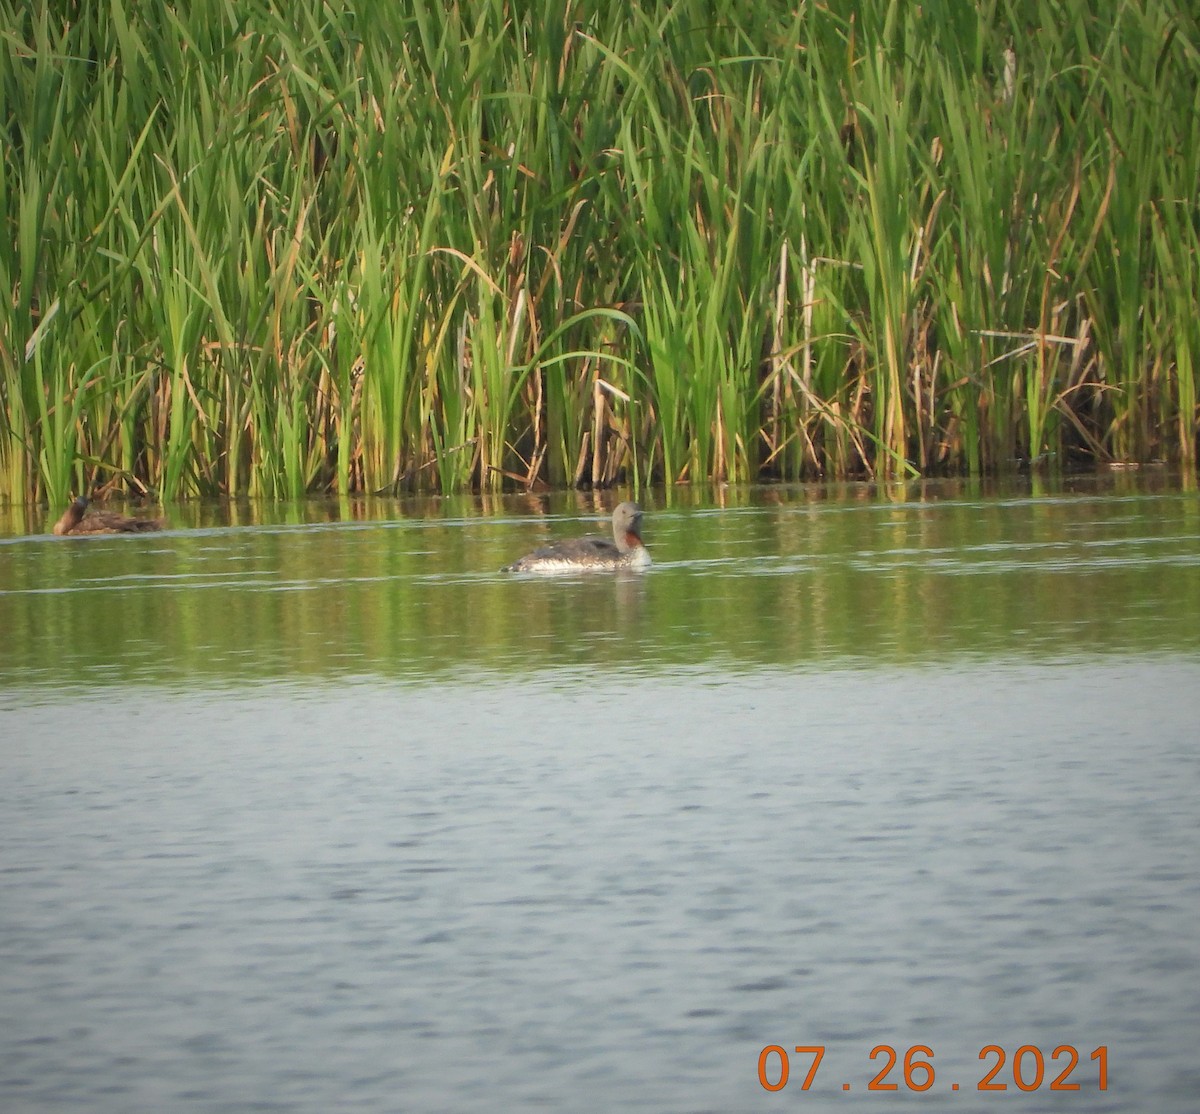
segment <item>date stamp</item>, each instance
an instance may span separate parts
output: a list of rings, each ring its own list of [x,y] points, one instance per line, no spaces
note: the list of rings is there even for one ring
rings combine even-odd
[[[1080,1065],[1080,1054],[1073,1045],[1059,1044],[1047,1057],[1039,1046],[1027,1044],[1016,1048],[1011,1055],[1000,1045],[990,1044],[978,1051],[982,1074],[965,1086],[980,1092],[1004,1092],[1013,1086],[1020,1091],[1080,1091],[1085,1085],[1073,1078]],[[865,1090],[879,1092],[948,1090],[959,1091],[963,1086],[957,1081],[946,1084],[939,1081],[933,1062],[935,1055],[932,1048],[922,1045],[911,1046],[901,1054],[892,1046],[880,1043],[871,1050],[868,1057],[879,1069],[865,1083]],[[758,1058],[758,1081],[764,1089],[772,1092],[781,1091],[788,1085],[792,1072],[792,1058],[783,1046],[774,1044],[763,1047]],[[794,1054],[803,1058],[799,1064],[808,1068],[798,1087],[804,1092],[813,1088],[826,1050],[824,1046],[794,1046]],[[1085,1068],[1088,1089],[1107,1090],[1107,1046],[1101,1045],[1092,1050],[1087,1058],[1096,1064],[1095,1073]],[[847,1092],[853,1089],[853,1082],[842,1082],[841,1090]]]

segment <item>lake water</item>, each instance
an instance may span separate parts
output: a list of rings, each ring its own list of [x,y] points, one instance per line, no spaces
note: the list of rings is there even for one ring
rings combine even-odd
[[[543,541],[592,529],[615,496],[168,507],[169,531],[145,537],[58,539],[28,535],[44,522],[12,519],[0,547],[0,1103],[3,1111],[760,1111],[815,1110],[1196,1111],[1200,1089],[1200,498],[1167,477],[1148,474],[990,488],[963,483],[656,492],[643,498],[653,569],[624,577],[516,578],[494,570]],[[901,1064],[911,1048],[935,1070],[928,1091],[910,1089]],[[898,1051],[889,1092],[865,1094],[887,1063],[882,1044]],[[809,1090],[801,1090],[813,1057],[796,1046],[825,1049]]]

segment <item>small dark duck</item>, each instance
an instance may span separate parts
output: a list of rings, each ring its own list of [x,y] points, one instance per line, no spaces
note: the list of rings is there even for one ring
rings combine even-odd
[[[623,502],[615,508],[612,518],[613,540],[599,536],[587,536],[543,546],[500,570],[511,572],[548,573],[646,569],[651,563],[651,558],[642,540],[640,526],[643,515],[641,508],[634,502]]]
[[[162,519],[139,518],[131,517],[108,511],[96,510],[86,514],[89,503],[89,498],[82,496],[76,498],[53,528],[53,534],[61,536],[130,533],[140,533],[161,530],[164,524]]]

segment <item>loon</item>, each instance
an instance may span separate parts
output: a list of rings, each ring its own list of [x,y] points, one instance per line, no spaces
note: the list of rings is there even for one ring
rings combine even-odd
[[[61,536],[70,535],[136,533],[160,530],[164,524],[162,519],[135,518],[108,511],[97,511],[84,515],[90,501],[86,496],[76,498],[53,528],[53,534]]]
[[[650,556],[641,539],[640,526],[643,512],[635,502],[623,502],[615,508],[612,518],[614,540],[592,535],[543,546],[503,568],[503,572],[551,573],[584,571],[639,570],[647,568],[651,563]]]

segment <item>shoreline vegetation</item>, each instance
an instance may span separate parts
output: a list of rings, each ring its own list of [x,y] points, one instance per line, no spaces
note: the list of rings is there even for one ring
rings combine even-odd
[[[0,500],[65,505],[72,494],[150,492],[165,500],[216,495],[296,499],[310,493],[458,491],[1001,472],[1014,465],[1165,461],[1195,471],[1200,338],[1200,21],[1186,0],[1092,3],[1081,0],[959,0],[617,5],[471,0],[449,5],[198,0],[187,6],[0,0]]]

